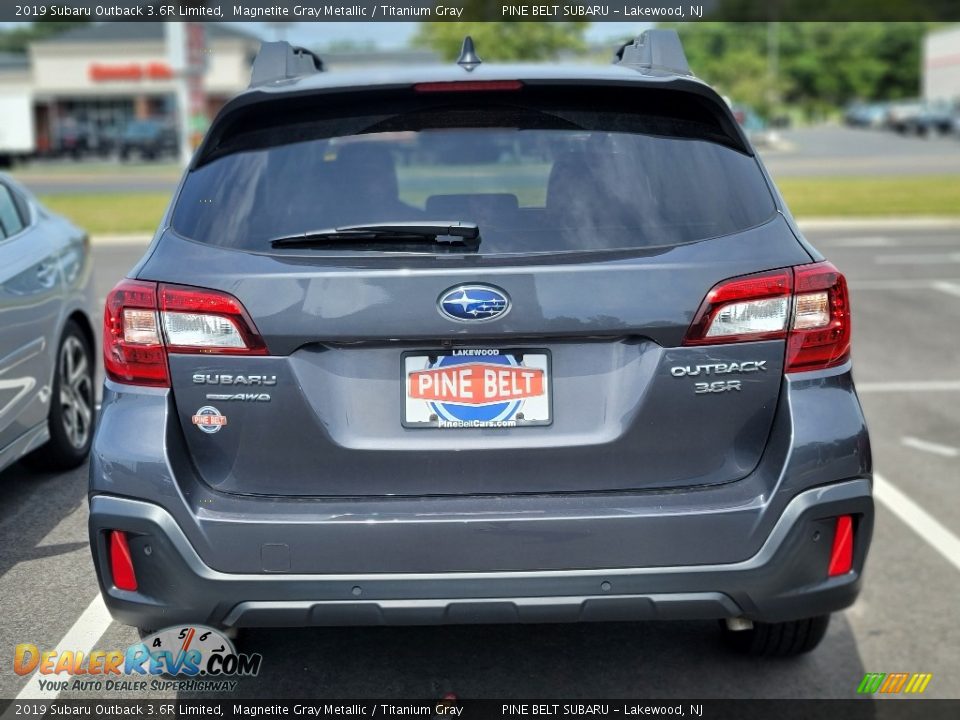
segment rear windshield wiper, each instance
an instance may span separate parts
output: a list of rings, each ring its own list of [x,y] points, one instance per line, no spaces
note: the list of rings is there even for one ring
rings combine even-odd
[[[478,224],[468,222],[448,220],[404,221],[349,225],[274,238],[270,241],[270,245],[276,248],[305,247],[327,247],[345,244],[384,241],[400,243],[423,243],[450,246],[463,246],[475,251],[481,241]]]

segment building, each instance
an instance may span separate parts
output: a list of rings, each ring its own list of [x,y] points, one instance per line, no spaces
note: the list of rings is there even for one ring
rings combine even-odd
[[[176,111],[174,75],[168,57],[164,24],[159,22],[89,24],[32,44],[25,55],[0,54],[0,109],[16,108],[25,116],[12,123],[8,115],[0,129],[0,154],[24,155],[23,138],[29,137],[33,150],[40,154],[84,153],[108,150],[112,141],[132,119],[157,119],[172,123]],[[241,23],[203,23],[206,45],[206,68],[203,81],[207,116],[211,118],[230,97],[248,86],[252,62],[259,48],[260,39],[248,33]],[[432,64],[441,61],[436,53],[420,50],[371,51],[321,52],[327,69],[332,71],[404,64]],[[18,128],[16,147],[4,142],[3,126]]]
[[[131,120],[153,118],[172,121],[175,111],[175,80],[168,59],[163,23],[156,22],[106,23],[78,28],[31,45],[28,54],[28,87],[33,104],[37,152],[56,151],[77,128],[89,138],[97,139],[114,134]],[[248,84],[250,64],[259,46],[259,39],[226,25],[206,24],[207,59],[204,80],[208,114],[214,114],[225,101]]]
[[[923,98],[928,101],[960,101],[960,24],[930,33],[924,38],[923,53]]]

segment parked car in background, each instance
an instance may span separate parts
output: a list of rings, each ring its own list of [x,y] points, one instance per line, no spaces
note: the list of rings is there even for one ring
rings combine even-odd
[[[81,464],[87,456],[93,435],[96,355],[94,351],[92,265],[86,233],[63,218],[42,207],[30,193],[7,176],[0,174],[0,470],[25,456],[31,464],[48,469],[67,469]]]
[[[950,133],[953,128],[953,119],[955,108],[951,103],[944,101],[923,103],[919,112],[906,120],[906,132],[922,136],[931,135],[942,135]]]
[[[766,120],[762,117],[749,105],[735,103],[730,106],[734,117],[744,130],[753,144],[762,147],[773,145],[779,140],[779,133],[770,127]]]
[[[137,120],[129,123],[125,128],[118,141],[118,153],[120,158],[124,160],[134,157],[151,160],[164,156],[176,156],[178,149],[176,131],[172,125],[164,121],[158,120]]]
[[[70,158],[77,160],[84,158],[92,152],[95,146],[94,128],[88,123],[82,122],[72,117],[68,117],[61,120],[53,133],[53,141],[52,152],[54,156]]]
[[[242,627],[717,619],[732,649],[755,655],[795,655],[818,646],[832,613],[851,605],[859,591],[873,524],[870,442],[852,378],[850,303],[845,277],[802,237],[741,125],[716,91],[692,76],[674,30],[649,30],[607,66],[481,65],[466,41],[461,64],[328,74],[287,43],[265,43],[253,67],[254,87],[225,104],[199,147],[144,259],[107,297],[104,321],[105,394],[90,465],[89,536],[102,596],[113,617],[149,637],[159,628],[197,623],[230,632]]]
[[[923,104],[917,100],[893,102],[888,105],[884,121],[884,127],[902,134],[906,134],[915,128],[915,121],[923,113]]]
[[[878,128],[883,126],[887,111],[887,105],[883,103],[857,103],[848,107],[844,115],[844,120],[845,124],[851,127],[870,128]]]

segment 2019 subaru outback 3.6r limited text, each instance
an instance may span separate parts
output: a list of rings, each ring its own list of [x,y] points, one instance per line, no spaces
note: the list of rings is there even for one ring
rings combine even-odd
[[[107,299],[104,335],[106,384],[91,466],[90,535],[102,593],[115,619],[147,630],[188,622],[222,627],[720,618],[731,646],[754,653],[789,654],[810,650],[822,638],[830,614],[856,598],[873,523],[869,440],[851,375],[849,299],[844,277],[802,238],[758,158],[719,95],[689,74],[675,33],[653,30],[625,48],[611,67],[493,66],[406,69],[388,73],[321,73],[309,56],[282,43],[265,45],[254,67],[252,88],[224,106],[197,152],[145,257]]]

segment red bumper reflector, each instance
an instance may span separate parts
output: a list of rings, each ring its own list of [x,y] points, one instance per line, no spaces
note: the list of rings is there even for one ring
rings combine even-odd
[[[851,515],[837,517],[835,532],[828,571],[828,577],[846,574],[852,569],[853,559],[853,525]]]
[[[109,551],[112,577],[115,587],[122,590],[136,591],[138,586],[132,562],[132,559],[125,532],[112,530],[109,537]]]

